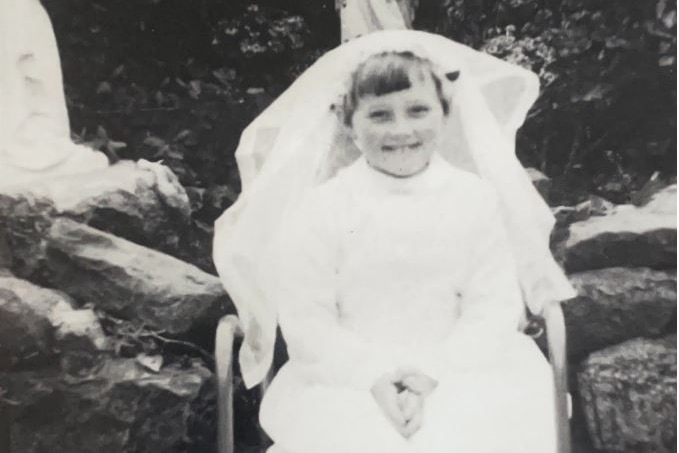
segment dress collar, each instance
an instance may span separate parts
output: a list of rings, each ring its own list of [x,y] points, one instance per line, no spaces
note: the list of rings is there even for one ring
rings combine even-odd
[[[440,187],[450,180],[452,167],[439,155],[434,154],[428,165],[424,170],[413,176],[401,178],[389,175],[374,168],[369,164],[364,157],[359,158],[352,166],[352,171],[359,180],[359,185],[375,190],[378,192],[392,194],[401,194],[405,195],[426,192]]]

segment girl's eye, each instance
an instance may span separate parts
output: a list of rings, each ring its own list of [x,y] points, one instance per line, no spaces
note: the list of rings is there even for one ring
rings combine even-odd
[[[385,110],[374,110],[376,111],[371,111],[368,115],[370,119],[380,122],[381,121],[386,121],[390,119],[391,118],[391,114],[389,111]]]
[[[408,111],[410,115],[417,118],[425,116],[431,109],[426,105],[417,105],[409,108]]]

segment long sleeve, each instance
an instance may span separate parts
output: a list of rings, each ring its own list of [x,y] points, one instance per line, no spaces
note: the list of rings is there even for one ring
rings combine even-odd
[[[290,359],[295,361],[297,367],[302,367],[314,382],[351,386],[368,390],[380,376],[394,369],[394,361],[389,359],[386,352],[374,346],[354,332],[342,326],[337,303],[336,274],[337,240],[332,233],[332,226],[323,215],[323,210],[319,203],[307,203],[283,226],[271,250],[271,263],[264,279],[266,293],[277,306],[280,326],[287,344]]]
[[[453,331],[445,340],[437,354],[442,366],[467,370],[490,365],[498,359],[517,337],[519,323],[523,312],[523,301],[515,264],[499,212],[499,208],[491,192],[480,208],[478,217],[474,224],[475,232],[471,247],[468,276],[460,295],[460,314]]]

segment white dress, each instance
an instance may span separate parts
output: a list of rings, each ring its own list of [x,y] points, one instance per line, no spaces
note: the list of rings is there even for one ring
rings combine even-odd
[[[416,176],[400,180],[378,172],[361,159],[324,184],[312,191],[282,230],[271,255],[270,265],[261,270],[269,296],[278,304],[280,324],[291,360],[278,372],[262,403],[260,418],[262,426],[275,443],[275,450],[295,453],[554,453],[557,446],[550,366],[532,340],[517,330],[524,306],[492,188],[475,176],[452,167],[436,157],[425,171]],[[423,427],[409,439],[401,437],[382,413],[369,391],[379,376],[400,367],[415,367],[440,383],[425,402]]]

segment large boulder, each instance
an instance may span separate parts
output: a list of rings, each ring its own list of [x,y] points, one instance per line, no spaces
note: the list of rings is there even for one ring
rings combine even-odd
[[[15,260],[21,274],[30,275],[30,270],[36,269],[35,261],[43,257],[40,253],[44,233],[55,216],[64,216],[125,238],[137,243],[176,255],[181,248],[183,238],[190,224],[190,207],[188,195],[170,169],[156,164],[124,161],[107,168],[69,177],[56,178],[34,183],[29,187],[6,188],[0,196],[0,237],[4,233],[10,250],[16,255]],[[27,268],[29,272],[21,272]]]
[[[161,331],[173,337],[185,337],[202,343],[211,339],[219,319],[223,315],[233,311],[219,279],[191,265],[172,257],[71,220],[62,218],[54,220],[47,242],[47,266],[52,284],[81,301],[91,303],[98,308],[122,318],[138,321],[151,329]]]
[[[73,300],[61,292],[39,287],[3,272],[0,276],[0,370],[19,369],[48,366],[55,363],[58,357],[73,363],[88,364],[100,351],[108,350],[108,341],[92,309],[76,309]]]
[[[672,268],[676,266],[677,204],[676,185],[669,187],[658,193],[645,206],[619,205],[607,215],[594,217],[570,225],[569,236],[564,245],[562,261],[568,273],[610,267],[625,266],[663,268]]]
[[[583,362],[578,374],[579,392],[589,432],[595,447],[608,453],[645,452],[667,453],[676,451],[676,432],[677,414],[676,391],[677,378],[676,335],[660,339],[637,339],[594,353]]]
[[[564,303],[564,310],[568,335],[568,352],[571,357],[580,357],[593,351],[637,337],[656,337],[666,334],[671,325],[676,322],[677,292],[677,277],[674,271],[657,271],[646,268],[610,268],[573,274],[569,278],[578,292],[578,297]]]
[[[137,360],[119,358],[108,361],[95,373],[79,379],[66,378],[60,373],[29,372],[0,374],[0,387],[7,390],[4,399],[0,399],[0,413],[4,409],[11,444],[9,450],[14,453],[66,452],[71,453],[146,453],[150,452],[177,453],[211,453],[216,423],[214,416],[214,383],[211,372],[197,361],[185,365],[173,364],[154,372],[142,366]]]

